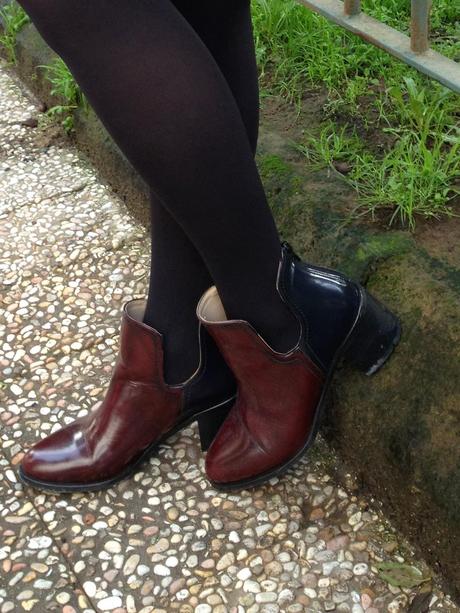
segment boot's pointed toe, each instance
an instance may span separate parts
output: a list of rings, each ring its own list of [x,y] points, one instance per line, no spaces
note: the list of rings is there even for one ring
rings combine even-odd
[[[270,430],[273,426],[268,418],[262,426],[263,419],[251,420],[250,414],[245,414],[252,423],[242,424],[245,412],[240,400],[230,412],[206,454],[205,465],[206,474],[213,485],[222,486],[244,487],[246,485],[255,485],[260,481],[270,478],[270,473],[290,459],[293,454],[300,450],[304,440],[303,431],[293,419],[290,424],[285,423],[282,432],[279,427],[274,426],[279,435],[275,438],[270,434]],[[308,429],[314,413],[305,411],[306,423],[301,424],[304,429]],[[269,407],[261,405],[256,412],[272,413]]]
[[[205,468],[208,478],[214,483],[224,483],[231,482],[250,475],[254,465],[257,465],[258,446],[252,439],[247,429],[240,427],[238,411],[231,411],[208,450],[205,459]],[[237,459],[244,458],[249,471],[245,473],[244,468]]]
[[[76,465],[84,455],[86,444],[82,436],[82,429],[86,418],[77,420],[68,426],[56,432],[41,440],[28,450],[22,459],[20,469],[22,476],[31,481],[51,481],[56,483],[69,481]]]

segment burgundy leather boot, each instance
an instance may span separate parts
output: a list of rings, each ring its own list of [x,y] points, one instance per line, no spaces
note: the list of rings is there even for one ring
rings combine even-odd
[[[388,358],[400,337],[399,320],[374,298],[358,283],[336,271],[310,265],[300,260],[286,241],[282,249],[277,281],[277,290],[299,320],[299,340],[291,350],[285,353],[275,352],[246,320],[228,319],[215,286],[204,293],[197,307],[198,318],[211,334],[238,381],[237,399],[209,448],[206,457],[206,471],[211,483],[219,489],[235,489],[257,485],[283,473],[310,447],[317,433],[326,390],[339,360],[347,361],[367,374],[375,373]]]
[[[122,316],[119,351],[106,394],[100,406],[92,413],[73,422],[36,443],[25,455],[19,469],[19,474],[23,482],[38,488],[62,492],[97,490],[105,488],[130,475],[171,435],[195,420],[198,421],[202,450],[207,448],[235,399],[236,383],[233,375],[220,354],[214,342],[202,325],[197,322],[200,345],[200,361],[196,371],[185,383],[166,385],[163,376],[163,359],[162,336],[158,331],[142,322],[146,299],[134,299],[124,304]]]

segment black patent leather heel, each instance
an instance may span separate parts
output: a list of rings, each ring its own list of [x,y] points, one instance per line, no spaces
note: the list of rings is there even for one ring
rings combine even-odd
[[[206,451],[208,449],[229,412],[234,403],[235,399],[234,398],[201,414],[197,418],[200,442],[202,451]]]
[[[360,313],[356,323],[345,346],[342,356],[344,362],[368,375],[376,373],[389,358],[400,339],[401,333],[401,327],[399,319],[383,305],[362,288],[362,301]]]

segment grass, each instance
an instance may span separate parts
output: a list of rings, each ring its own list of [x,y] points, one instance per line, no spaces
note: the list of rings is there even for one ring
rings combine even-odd
[[[88,101],[62,58],[58,57],[50,64],[37,65],[45,70],[45,76],[51,84],[51,93],[58,96],[65,101],[65,104],[59,105],[55,105],[46,111],[46,117],[53,119],[60,116],[61,123],[67,133],[74,131],[74,120],[73,111],[81,106],[87,112],[89,108]]]
[[[3,25],[3,32],[0,36],[0,44],[5,49],[7,62],[14,65],[16,62],[15,46],[17,33],[21,30],[24,25],[30,21],[29,17],[19,5],[14,1],[13,1],[0,8],[0,18]]]
[[[253,0],[253,20],[261,82],[264,93],[280,94],[299,109],[302,101],[317,90],[327,91],[327,102],[323,108],[319,134],[310,134],[297,146],[311,164],[336,166],[343,161],[350,170],[344,178],[357,189],[358,196],[357,214],[374,216],[380,209],[386,213],[390,225],[396,223],[413,229],[418,218],[436,218],[455,214],[454,198],[459,192],[460,171],[459,130],[459,99],[457,95],[378,49],[291,0]],[[432,15],[432,46],[451,58],[458,59],[460,55],[458,12],[453,3],[446,0],[436,0]],[[367,13],[408,34],[410,20],[410,3],[406,0],[363,0],[362,4]],[[359,135],[355,127],[360,126]]]
[[[401,125],[382,128],[394,136],[391,146],[380,155],[371,152],[366,144],[348,124],[340,128],[331,120],[325,122],[319,135],[309,137],[297,147],[315,167],[327,165],[337,169],[339,163],[345,163],[347,171],[344,179],[357,190],[359,196],[357,214],[370,214],[373,218],[377,212],[387,210],[390,225],[397,221],[402,225],[414,229],[417,215],[438,219],[444,215],[454,214],[451,204],[453,194],[460,192],[456,186],[459,176],[460,142],[460,131],[457,127],[446,131],[446,110],[443,106],[444,99],[449,95],[444,89],[434,103],[426,105],[424,91],[418,89],[412,79],[405,78],[407,97],[399,89],[392,94],[396,102],[405,107],[406,121]]]
[[[262,78],[268,74],[270,89],[284,95],[289,100],[297,103],[306,89],[322,84],[342,101],[346,94],[350,102],[357,101],[354,92],[358,93],[379,82],[384,75],[392,82],[400,82],[402,76],[414,71],[384,52],[310,11],[294,0],[253,0],[252,7],[254,30],[260,74]],[[455,21],[459,14],[453,3],[446,0],[436,0],[432,18],[433,33],[432,37],[433,47],[454,58],[460,56],[459,26]],[[362,0],[363,10],[408,34],[410,2],[406,0]]]

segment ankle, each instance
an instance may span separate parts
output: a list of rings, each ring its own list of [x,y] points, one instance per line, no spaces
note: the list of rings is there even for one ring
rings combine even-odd
[[[188,338],[183,340],[175,339],[163,343],[163,352],[164,358],[163,362],[164,374],[164,380],[167,385],[176,385],[185,382],[194,374],[198,367],[200,359],[200,350],[198,342],[198,334],[192,338]]]
[[[170,329],[163,326],[156,325],[146,313],[143,319],[143,323],[154,328],[162,334],[163,362],[163,376],[164,380],[167,385],[176,385],[187,381],[194,373],[198,367],[200,359],[200,349],[198,333],[197,321],[193,320],[193,325],[178,322],[174,329]]]
[[[261,301],[262,307],[247,309],[243,311],[240,309],[233,314],[228,314],[229,319],[242,319],[248,321],[256,331],[273,350],[282,353],[286,353],[295,347],[298,343],[301,332],[301,325],[296,316],[278,294],[274,295]]]
[[[268,345],[275,351],[282,353],[286,353],[295,348],[298,344],[301,332],[301,327],[300,323],[293,313],[286,307],[279,309],[279,313],[276,317],[272,317],[269,321],[263,320],[254,322],[253,326]]]

